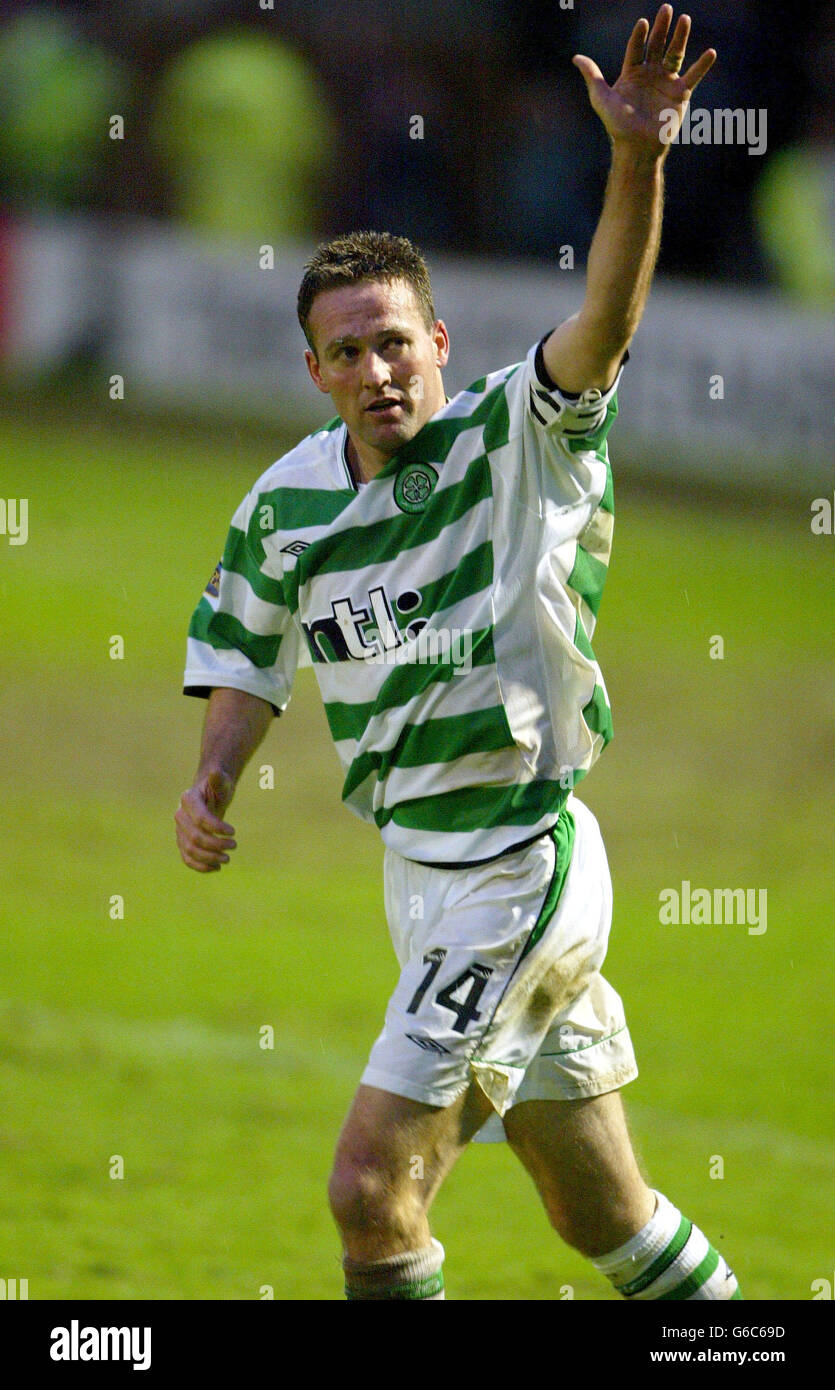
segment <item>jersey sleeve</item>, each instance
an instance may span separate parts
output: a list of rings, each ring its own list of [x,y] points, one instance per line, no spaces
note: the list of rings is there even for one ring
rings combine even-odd
[[[615,379],[606,391],[591,387],[576,395],[566,393],[551,379],[544,361],[544,344],[549,334],[530,349],[524,367],[525,395],[523,403],[533,422],[565,448],[572,449],[572,441],[578,441],[574,448],[597,450],[602,445],[617,413],[617,392],[624,366],[630,356],[626,352]]]
[[[207,697],[215,687],[239,689],[269,702],[277,716],[288,704],[295,672],[300,662],[300,635],[286,605],[282,580],[272,572],[260,538],[251,520],[257,493],[250,493],[233,517],[222,556],[192,616],[188,632],[184,694]]]

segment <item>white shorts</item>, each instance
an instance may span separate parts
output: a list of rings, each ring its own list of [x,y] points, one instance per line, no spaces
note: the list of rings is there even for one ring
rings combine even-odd
[[[387,1010],[384,1027],[373,1047],[361,1082],[433,1106],[448,1107],[476,1080],[497,1111],[477,1135],[485,1140],[505,1138],[500,1117],[515,1104],[532,1099],[578,1099],[617,1089],[638,1075],[621,999],[599,972],[606,953],[612,913],[612,891],[608,864],[596,817],[572,794],[553,830],[530,845],[478,867],[442,869],[416,863],[387,848],[384,863],[385,904],[392,940],[402,973]]]

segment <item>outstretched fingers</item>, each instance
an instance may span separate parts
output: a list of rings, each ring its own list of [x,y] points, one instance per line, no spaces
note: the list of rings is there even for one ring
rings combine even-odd
[[[691,17],[685,13],[679,16],[670,36],[673,8],[669,3],[660,7],[651,28],[646,18],[639,19],[635,25],[626,48],[621,76],[627,75],[631,70],[645,62],[659,64],[671,75],[681,75],[681,81],[691,92],[712,67],[717,55],[715,49],[708,49],[685,72],[681,74],[691,30]],[[578,63],[581,70],[589,84],[590,74]],[[595,78],[601,78],[600,70],[595,68]],[[583,59],[583,64],[589,65],[591,60]]]
[[[640,18],[636,24],[628,42],[621,71],[621,75],[625,74],[633,67],[642,63],[644,59],[644,54],[647,37],[649,30],[649,22],[644,18]]]
[[[664,3],[658,11],[646,44],[646,62],[661,62],[663,55],[673,11],[672,6]]]
[[[711,48],[705,51],[700,57],[682,76],[682,82],[691,93],[713,65],[717,57],[716,50]]]
[[[663,59],[663,67],[672,73],[678,73],[682,69],[691,26],[691,21],[688,15],[682,14],[677,21],[673,34]]]

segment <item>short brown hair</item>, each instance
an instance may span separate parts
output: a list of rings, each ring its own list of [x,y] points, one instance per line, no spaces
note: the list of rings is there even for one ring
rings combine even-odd
[[[341,236],[327,243],[321,244],[306,265],[298,296],[297,309],[300,324],[311,349],[315,349],[309,329],[309,318],[314,298],[324,291],[365,282],[404,280],[412,288],[427,329],[431,330],[435,322],[435,313],[428,269],[421,253],[408,239],[385,232],[361,231]]]

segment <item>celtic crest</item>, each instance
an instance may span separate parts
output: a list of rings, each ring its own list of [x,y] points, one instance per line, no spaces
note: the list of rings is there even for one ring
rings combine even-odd
[[[408,513],[417,513],[422,511],[427,503],[438,480],[438,472],[430,465],[423,462],[406,467],[398,476],[394,488],[394,499],[401,510]]]

